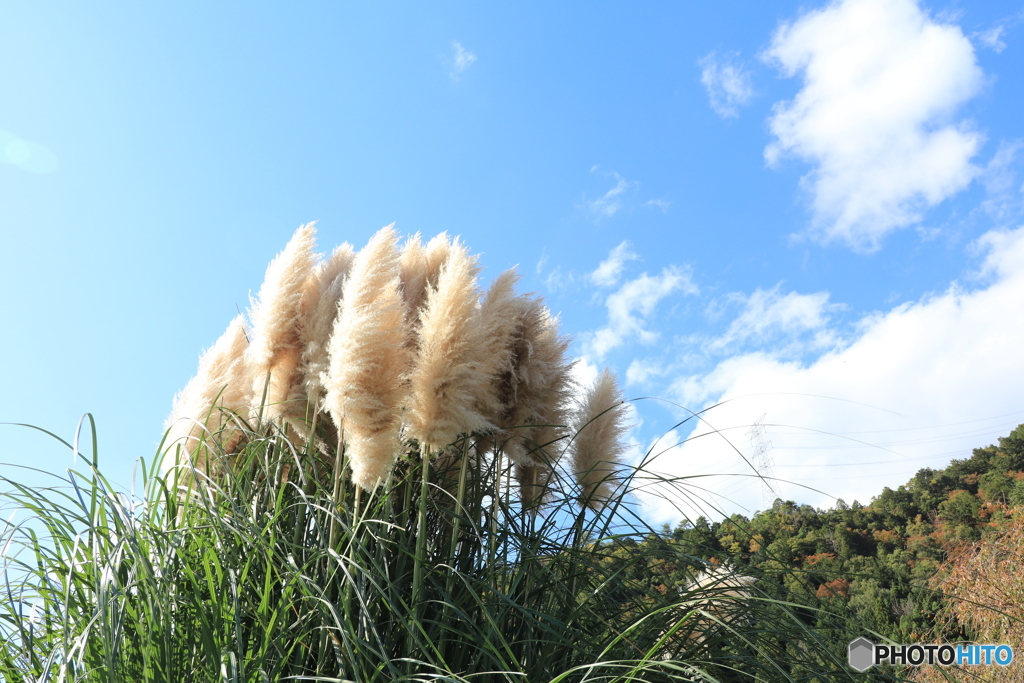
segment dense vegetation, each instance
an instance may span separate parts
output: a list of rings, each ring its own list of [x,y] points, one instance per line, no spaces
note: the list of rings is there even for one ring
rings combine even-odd
[[[645,569],[635,571],[635,578],[671,592],[683,579],[673,558],[682,553],[732,565],[761,578],[758,587],[767,594],[809,606],[825,608],[832,626],[837,614],[845,614],[850,632],[859,628],[877,633],[898,643],[947,641],[990,638],[991,642],[1017,639],[1018,652],[1024,652],[1024,558],[1021,554],[1021,527],[1024,520],[1024,428],[1022,424],[995,446],[974,449],[972,457],[953,461],[943,470],[921,469],[909,482],[894,489],[886,488],[867,505],[842,503],[825,510],[777,499],[771,509],[759,512],[749,519],[739,514],[714,523],[702,518],[645,538],[621,540],[614,553],[618,558],[648,557]],[[988,601],[970,594],[972,581],[980,586],[983,565],[996,592],[989,591]],[[964,576],[964,564],[973,562],[970,576]],[[1003,604],[996,613],[984,608],[991,604]],[[998,558],[984,564],[977,557]],[[978,628],[998,622],[1000,628]]]

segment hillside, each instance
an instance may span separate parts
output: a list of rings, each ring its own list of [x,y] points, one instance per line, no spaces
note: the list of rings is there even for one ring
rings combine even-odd
[[[621,563],[629,581],[648,583],[651,594],[671,594],[692,575],[691,566],[699,560],[731,565],[758,578],[759,591],[769,597],[805,605],[804,620],[842,648],[852,634],[875,632],[898,642],[967,638],[980,634],[946,594],[953,592],[950,576],[963,571],[968,558],[982,556],[1008,539],[1011,528],[1020,527],[1024,502],[1024,428],[1022,424],[997,444],[975,449],[970,458],[952,461],[945,469],[924,468],[897,489],[886,488],[867,504],[840,502],[830,510],[777,499],[771,509],[757,512],[751,519],[738,514],[716,523],[701,518],[640,540],[622,539],[609,553],[608,562]],[[1002,554],[999,570],[1008,576],[1020,573],[1019,556]]]

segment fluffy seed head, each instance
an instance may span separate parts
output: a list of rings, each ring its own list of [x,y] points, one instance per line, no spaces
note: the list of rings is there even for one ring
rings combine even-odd
[[[221,447],[230,451],[240,434],[228,433],[222,429],[230,419],[230,414],[224,411],[242,411],[250,400],[251,384],[246,373],[245,354],[248,344],[243,315],[233,319],[221,337],[201,356],[197,373],[175,397],[171,414],[164,425],[168,431],[162,465],[165,471],[189,461],[187,455],[195,452],[204,432],[221,435]],[[205,462],[194,462],[197,467],[205,466]],[[179,458],[179,445],[183,457]]]
[[[510,340],[510,370],[502,374],[498,384],[498,394],[502,409],[497,425],[503,429],[514,429],[513,435],[527,436],[519,429],[525,426],[540,426],[545,428],[545,434],[529,432],[535,443],[558,443],[567,423],[568,412],[567,407],[573,384],[571,376],[572,362],[567,359],[566,354],[570,340],[558,333],[556,321],[538,297],[522,296],[516,299],[518,310],[516,325]],[[513,462],[520,463],[527,461],[550,463],[557,459],[558,450],[552,448],[545,454],[529,455],[529,440],[525,438],[512,438],[507,441],[506,450]]]
[[[478,293],[476,282],[479,266],[463,245],[456,242],[452,247],[438,277],[436,286],[429,286],[425,304],[420,315],[419,346],[416,363],[411,375],[411,395],[406,418],[410,435],[421,443],[439,449],[452,442],[462,433],[482,431],[491,427],[486,417],[478,412],[476,397],[486,389],[490,378],[480,370],[479,356],[482,340],[477,307]]]
[[[307,410],[318,410],[324,397],[324,386],[322,376],[328,368],[328,343],[337,316],[343,285],[355,256],[352,245],[345,243],[335,249],[328,259],[318,264],[307,281],[308,295],[303,298],[303,310],[300,331],[301,352],[296,380],[292,385],[288,402],[295,425],[302,434],[306,435],[305,423],[308,418]]]
[[[581,403],[576,420],[577,432],[571,446],[574,472],[581,489],[581,503],[597,510],[611,497],[617,465],[624,449],[623,438],[629,427],[627,420],[627,408],[613,375],[607,368],[598,378]]]
[[[253,341],[247,352],[247,360],[253,384],[253,395],[262,397],[266,386],[266,415],[272,418],[281,416],[286,410],[285,402],[289,395],[301,354],[301,326],[303,309],[309,307],[311,294],[309,280],[316,262],[314,223],[299,228],[284,249],[268,266],[264,282],[252,307]]]
[[[427,275],[426,270],[426,253],[419,232],[407,238],[403,245],[399,257],[400,270],[403,298],[406,304],[410,322],[416,324],[421,304],[425,295]]]
[[[377,232],[354,260],[350,276],[345,283],[339,311],[328,347],[329,365],[325,384],[327,409],[345,440],[355,483],[363,489],[371,490],[387,477],[399,452],[400,409],[404,401],[404,379],[407,373],[408,355],[405,345],[406,333],[405,308],[401,293],[396,234],[391,225]]]
[[[481,302],[477,282],[479,265],[462,244],[442,233],[425,244],[417,234],[405,242],[399,253],[397,236],[391,225],[378,232],[358,255],[346,243],[326,260],[316,264],[313,224],[301,227],[267,270],[266,279],[252,306],[252,344],[247,346],[244,319],[237,317],[223,337],[203,356],[199,373],[177,397],[169,424],[172,439],[184,443],[186,455],[194,451],[204,428],[193,422],[205,420],[215,404],[234,410],[246,409],[267,391],[266,416],[311,440],[310,421],[322,409],[328,414],[315,438],[321,449],[337,435],[344,443],[356,485],[370,490],[387,478],[404,443],[402,431],[445,458],[445,447],[466,433],[475,436],[474,468],[493,447],[509,457],[520,480],[522,502],[529,509],[538,509],[567,443],[572,361],[567,360],[568,339],[559,333],[556,320],[537,296],[515,294],[518,276],[513,269],[498,276]],[[603,418],[583,427],[574,451],[574,466],[589,505],[607,496],[607,485],[602,483],[621,449],[619,418]],[[209,422],[209,428],[230,435],[219,446],[230,454],[243,432],[224,432],[225,418]],[[594,411],[606,379],[602,377],[583,410]]]
[[[453,247],[452,241],[446,233],[442,232],[431,239],[424,247],[424,254],[425,264],[424,268],[426,284],[425,288],[435,286],[443,265],[447,260]]]
[[[476,354],[480,372],[490,380],[480,388],[476,397],[479,412],[493,422],[500,420],[503,409],[499,392],[499,385],[503,377],[512,370],[512,341],[518,326],[517,319],[519,308],[514,287],[520,278],[514,268],[499,275],[492,284],[482,302],[478,316],[479,338]]]
[[[406,303],[410,325],[414,333],[412,345],[416,344],[415,337],[420,325],[420,318],[429,290],[437,285],[442,266],[448,258],[452,245],[447,233],[441,233],[433,238],[424,246],[417,234],[407,240],[400,255],[400,263],[403,298]]]

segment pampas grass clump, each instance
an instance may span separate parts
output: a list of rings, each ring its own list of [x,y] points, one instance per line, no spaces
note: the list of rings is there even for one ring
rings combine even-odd
[[[198,430],[214,431],[231,419],[278,426],[336,460],[358,488],[370,492],[388,480],[401,456],[429,451],[452,463],[444,448],[464,436],[473,437],[475,467],[491,456],[514,464],[522,505],[535,510],[555,481],[572,482],[555,474],[568,443],[570,423],[589,425],[575,459],[594,458],[585,477],[576,462],[581,500],[596,510],[608,492],[606,462],[615,462],[622,450],[619,408],[595,420],[594,402],[576,397],[568,338],[559,332],[557,321],[538,296],[515,293],[518,275],[512,270],[501,274],[485,292],[479,287],[479,263],[463,244],[442,233],[425,243],[415,234],[401,246],[393,226],[384,227],[358,252],[345,243],[322,262],[315,252],[315,227],[303,225],[267,269],[265,281],[253,303],[248,327],[240,317],[203,359],[200,370],[176,402],[163,463],[165,470],[197,464],[178,455],[181,444],[186,454],[195,450]],[[210,452],[202,464],[212,473],[224,462],[236,461],[241,438],[231,438]],[[606,371],[601,382],[615,382]]]

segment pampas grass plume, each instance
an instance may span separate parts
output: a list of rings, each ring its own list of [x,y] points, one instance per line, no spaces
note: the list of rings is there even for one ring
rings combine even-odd
[[[553,464],[553,453],[538,453],[536,444],[551,433],[540,434],[534,426],[548,426],[556,429],[565,425],[567,413],[566,406],[572,385],[571,374],[572,363],[566,359],[569,339],[558,334],[556,321],[538,297],[518,296],[507,310],[515,313],[508,318],[514,322],[506,343],[509,354],[507,369],[496,378],[497,402],[500,407],[496,422],[501,431],[493,438],[515,464],[524,465],[530,463]],[[558,435],[546,441],[558,441]]]
[[[354,249],[350,244],[344,243],[337,247],[328,259],[318,264],[307,283],[308,295],[303,300],[303,309],[300,333],[301,352],[296,381],[292,385],[288,400],[289,410],[297,416],[306,417],[307,410],[319,411],[324,395],[324,377],[329,365],[328,344],[337,316],[344,283],[355,257]],[[301,433],[307,434],[304,418],[295,425]]]
[[[543,496],[547,482],[547,475],[551,472],[547,469],[542,476],[541,470],[543,466],[531,463],[514,466],[514,472],[519,488],[521,505],[524,510],[533,513],[538,511],[543,500]]]
[[[253,387],[253,395],[261,397],[266,389],[266,415],[271,418],[278,417],[286,412],[285,402],[289,396],[299,362],[301,351],[301,323],[304,300],[310,297],[308,282],[316,262],[314,223],[299,228],[284,249],[268,266],[264,282],[252,309],[253,340],[247,355]]]
[[[443,265],[447,260],[452,249],[451,241],[446,233],[438,234],[424,246],[418,233],[405,241],[400,256],[400,266],[403,297],[406,303],[409,322],[413,333],[410,339],[411,345],[416,346],[421,312],[425,304],[430,288],[436,286]]]
[[[399,453],[400,410],[403,403],[408,354],[404,344],[406,339],[405,308],[401,293],[396,233],[391,225],[377,232],[356,256],[349,277],[345,283],[339,311],[328,346],[329,364],[326,381],[326,407],[344,437],[353,480],[361,489],[372,490],[388,476]]]
[[[613,374],[607,368],[600,375],[581,403],[577,420],[577,432],[571,447],[574,473],[581,489],[581,503],[598,510],[612,495],[613,478],[622,453],[624,449],[623,438],[629,427],[627,420],[627,406],[618,388]]]
[[[243,314],[238,315],[218,340],[201,356],[197,373],[175,397],[171,413],[165,424],[167,431],[162,465],[165,471],[175,466],[186,464],[187,459],[178,457],[178,446],[183,447],[182,455],[194,453],[204,431],[217,434],[231,417],[217,410],[218,406],[228,411],[240,411],[249,402],[251,385],[246,374],[245,354],[248,344]],[[235,433],[230,435],[222,433],[222,447],[230,451],[240,434]],[[195,467],[203,467],[206,462],[194,462]]]
[[[533,460],[553,466],[564,446],[570,414],[570,403],[576,386],[571,373],[576,361],[568,358],[567,353],[571,341],[569,337],[560,334],[557,320],[546,307],[542,307],[539,321],[540,325],[533,336],[533,359],[535,382],[533,389],[538,403],[537,422],[540,426],[535,437],[538,447],[545,450],[543,458],[535,456]]]
[[[411,394],[406,419],[410,435],[424,445],[439,449],[456,440],[460,433],[481,431],[493,427],[478,410],[477,396],[489,389],[490,377],[481,371],[479,359],[483,340],[477,305],[479,295],[476,283],[479,266],[463,245],[456,242],[452,247],[439,275],[436,286],[429,286],[426,300],[420,316],[419,347],[416,362],[410,378]]]
[[[265,281],[252,305],[253,341],[247,345],[244,319],[239,316],[201,360],[199,372],[178,396],[168,422],[170,443],[184,442],[186,452],[192,454],[221,390],[220,405],[234,411],[262,404],[265,416],[307,439],[318,439],[317,446],[327,454],[336,434],[354,484],[370,491],[387,479],[407,437],[440,454],[463,434],[475,435],[477,456],[495,448],[515,466],[524,507],[538,510],[565,450],[573,389],[572,362],[567,356],[570,339],[560,334],[557,320],[536,295],[516,295],[517,274],[513,268],[497,277],[481,301],[478,260],[459,242],[442,233],[424,244],[419,234],[407,239],[400,250],[393,225],[378,231],[358,254],[345,243],[323,262],[316,262],[313,223],[299,228],[281,253],[268,266]],[[578,434],[571,444],[574,470],[586,505],[596,507],[610,495],[608,480],[621,452],[626,425],[621,396],[609,371],[604,372],[578,408]],[[243,433],[236,429],[220,446],[230,453]],[[315,436],[312,428],[321,409],[331,418]],[[220,417],[207,428],[221,431],[228,421]],[[165,466],[175,464],[168,454]]]
[[[431,238],[424,248],[424,256],[425,262],[424,267],[426,287],[435,286],[443,266],[448,259],[453,247],[452,241],[445,231]]]
[[[476,396],[479,411],[493,422],[499,421],[503,409],[498,382],[512,370],[512,353],[511,342],[518,327],[519,306],[515,291],[519,276],[514,268],[500,274],[493,282],[481,304],[478,318],[479,338],[476,354],[480,372],[491,379],[488,384],[480,388]]]
[[[419,232],[406,239],[399,256],[400,274],[403,297],[405,301],[410,322],[415,325],[425,294],[427,277],[426,268],[426,253]]]

